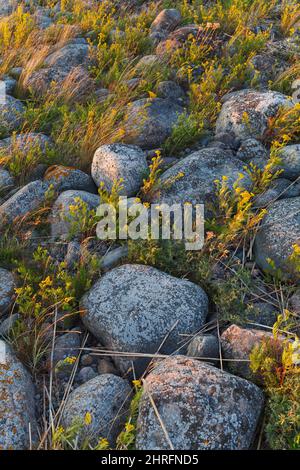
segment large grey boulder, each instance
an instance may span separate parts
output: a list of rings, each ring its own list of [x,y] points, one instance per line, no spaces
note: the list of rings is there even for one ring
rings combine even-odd
[[[0,227],[4,227],[8,223],[12,223],[17,217],[21,217],[32,211],[36,209],[44,202],[46,194],[49,188],[49,185],[39,180],[37,180],[30,183],[23,187],[18,191],[11,197],[0,206]]]
[[[0,131],[3,136],[5,136],[14,131],[18,129],[18,128],[22,123],[23,119],[23,115],[25,108],[21,101],[9,95],[6,95],[5,103],[0,103]]]
[[[292,101],[286,96],[280,93],[272,91],[261,92],[255,90],[248,89],[230,93],[223,105],[216,124],[216,135],[229,134],[236,138],[241,140],[251,138],[257,139],[262,138],[268,126],[268,119],[276,115],[280,107],[292,107]]]
[[[28,75],[24,81],[24,87],[34,93],[47,93],[54,83],[59,87],[70,74],[75,73],[77,77],[77,82],[76,84],[77,92],[79,95],[79,87],[82,88],[80,95],[84,94],[84,87],[87,93],[91,87],[91,81],[87,72],[87,68],[89,63],[89,46],[86,40],[82,38],[73,39],[73,40],[59,49],[53,52],[46,57],[42,68],[38,68]]]
[[[5,269],[0,268],[0,318],[2,314],[6,313],[12,302],[14,293],[14,288],[15,290],[16,285],[13,274],[9,271]]]
[[[198,286],[186,280],[175,278],[149,266],[135,265],[125,265],[114,269],[103,276],[82,299],[81,307],[84,311],[82,321],[90,332],[99,339],[106,348],[113,351],[128,352],[132,357],[112,357],[122,372],[126,372],[133,362],[137,377],[143,372],[150,361],[149,357],[136,357],[131,353],[143,354],[154,354],[159,351],[163,354],[171,354],[176,350],[185,351],[183,334],[194,334],[204,325],[208,310],[208,298],[204,291]]]
[[[300,175],[300,144],[293,145],[289,145],[284,147],[280,150],[278,155],[281,161],[279,167],[279,168],[283,169],[283,173],[280,175],[286,178],[293,180],[297,179]]]
[[[257,234],[254,247],[255,259],[259,267],[264,270],[272,270],[268,259],[270,259],[275,263],[275,267],[281,270],[284,275],[289,276],[294,274],[289,258],[293,251],[293,244],[299,244],[300,232],[300,197],[284,199],[274,202],[268,209],[268,211],[262,222],[261,226]]]
[[[131,390],[127,381],[115,375],[109,374],[102,374],[83,384],[70,394],[63,412],[63,423],[64,427],[70,427],[75,420],[79,420],[84,423],[85,417],[88,412],[91,416],[91,424],[85,424],[80,432],[79,439],[82,440],[87,436],[91,445],[96,445],[102,437],[109,440],[110,445],[114,445],[117,437],[121,430],[125,422],[127,414]]]
[[[75,190],[69,190],[60,194],[53,206],[50,218],[51,226],[51,234],[53,239],[60,238],[67,239],[70,235],[73,223],[79,220],[72,218],[70,210],[70,206],[78,206],[79,208],[82,202],[87,206],[88,210],[96,210],[99,204],[99,196],[85,191]]]
[[[163,202],[168,204],[189,202],[195,204],[212,202],[215,198],[217,188],[215,183],[216,179],[221,181],[223,176],[228,177],[227,184],[231,188],[241,173],[245,175],[244,179],[240,181],[240,186],[248,188],[251,183],[244,169],[244,164],[239,160],[233,157],[232,154],[218,148],[206,148],[191,154],[174,165],[170,169],[163,173],[160,179],[161,180],[160,189],[156,194],[154,198],[154,202]]]
[[[146,379],[140,405],[137,429],[136,447],[140,450],[207,450],[244,450],[250,447],[254,438],[256,428],[263,406],[264,401],[263,394],[257,386],[245,380],[222,371],[212,366],[196,360],[180,356],[168,358],[155,367]],[[157,415],[165,425],[163,429]]]
[[[125,125],[125,142],[139,146],[144,149],[151,149],[160,147],[163,143],[171,134],[173,128],[177,122],[179,116],[185,111],[182,107],[170,100],[166,100],[158,98],[152,99],[142,99],[132,102],[127,108],[127,117]]]
[[[37,425],[35,415],[35,411],[34,396],[35,396],[33,383],[29,373],[16,357],[8,345],[0,340],[0,398],[0,449],[5,450],[22,450],[29,449],[30,445],[30,431],[33,444],[35,443],[37,432]]]
[[[66,72],[70,72],[73,68],[78,66],[83,65],[87,66],[89,61],[89,44],[84,40],[80,41],[76,40],[64,46],[56,51],[52,53],[46,58],[44,62],[46,66],[63,69]]]
[[[135,146],[122,144],[103,145],[97,149],[94,155],[92,164],[91,173],[95,183],[99,187],[102,181],[110,192],[115,181],[122,179],[123,181],[122,185],[124,189],[121,191],[121,195],[132,196],[136,195],[140,188],[147,173],[148,167],[145,154],[140,148]]]

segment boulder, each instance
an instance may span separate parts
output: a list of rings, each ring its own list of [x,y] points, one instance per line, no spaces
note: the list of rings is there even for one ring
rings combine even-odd
[[[143,373],[150,361],[149,357],[135,357],[133,353],[154,355],[158,351],[163,354],[170,354],[177,350],[183,351],[186,349],[183,334],[194,334],[204,325],[208,310],[208,298],[204,291],[198,286],[184,279],[178,279],[149,266],[135,265],[123,265],[105,274],[82,299],[81,306],[83,310],[82,320],[87,328],[108,350],[129,353],[129,357],[112,356],[115,362],[123,373],[127,372],[133,362],[137,377]]]
[[[127,108],[127,115],[125,125],[125,142],[139,146],[143,149],[150,149],[160,147],[171,134],[173,128],[177,122],[179,116],[185,111],[182,107],[172,101],[159,98],[142,99],[132,102]]]
[[[102,374],[88,381],[73,391],[70,395],[64,408],[62,424],[65,428],[71,426],[75,419],[83,422],[88,412],[91,417],[91,424],[84,424],[79,436],[80,441],[87,437],[92,445],[96,445],[103,438],[109,439],[110,445],[114,445],[117,437],[125,423],[126,417],[128,411],[129,401],[131,390],[127,381],[115,375],[109,374]]]
[[[180,356],[174,356],[168,358],[157,365],[146,378],[138,415],[136,446],[138,450],[240,450],[249,449],[253,441],[259,418],[262,411],[264,400],[263,394],[257,386],[245,380],[222,371],[212,366],[196,360]],[[158,415],[164,424],[164,431],[159,420]],[[153,401],[157,412],[154,410]]]
[[[13,187],[15,182],[14,177],[12,177],[10,173],[5,169],[0,167],[0,194],[9,190]]]
[[[165,9],[160,12],[151,25],[150,30],[150,36],[154,41],[159,41],[165,38],[170,32],[174,30],[181,20],[181,16],[180,12],[176,9]]]
[[[35,409],[34,398],[35,394],[34,387],[30,374],[20,362],[7,344],[0,340],[0,416],[0,449],[5,450],[28,450],[30,446],[30,431],[33,444],[35,443],[37,435],[37,425],[35,415]]]
[[[14,149],[16,147],[25,152],[26,151],[33,147],[37,147],[44,152],[48,149],[53,147],[53,143],[52,139],[43,133],[38,133],[30,132],[28,133],[20,134],[16,134],[12,137],[6,138],[0,141],[1,147],[3,146],[7,152],[12,152]]]
[[[279,153],[278,155],[281,161],[279,167],[281,169],[283,169],[283,173],[280,175],[286,178],[293,180],[297,179],[300,175],[300,144],[293,145],[289,145],[280,149]]]
[[[252,163],[251,162],[260,167],[264,167],[267,162],[269,157],[269,153],[265,147],[257,139],[250,138],[243,141],[237,152],[236,157],[248,164]]]
[[[25,108],[21,101],[9,95],[6,95],[5,103],[0,103],[0,131],[1,135],[5,136],[18,129],[22,123],[23,119],[23,115]]]
[[[274,202],[279,199],[283,199],[296,197],[300,195],[300,183],[292,184],[292,182],[285,178],[279,178],[272,181],[268,189],[264,192],[258,195],[254,200],[254,206],[260,208],[268,206]]]
[[[250,89],[230,93],[227,97],[223,105],[216,124],[216,137],[220,134],[230,134],[241,140],[250,138],[261,139],[268,127],[268,122],[269,118],[274,117],[281,107],[292,107],[292,101],[286,96],[280,93],[272,91],[262,92]]]
[[[12,302],[14,295],[14,289],[16,288],[16,284],[12,273],[5,269],[0,268],[0,316],[7,312]]]
[[[274,262],[277,269],[280,269],[285,276],[289,277],[295,274],[289,258],[293,251],[293,245],[299,244],[300,232],[300,197],[291,198],[278,200],[268,207],[268,211],[266,215],[263,219],[255,240],[254,248],[255,260],[259,267],[264,270],[272,271],[272,267],[268,261],[269,258]]]
[[[111,191],[114,183],[122,178],[123,182],[122,184],[123,188],[119,195],[133,196],[137,194],[143,182],[143,178],[147,175],[148,167],[145,154],[140,148],[135,146],[122,144],[112,144],[99,147],[94,154],[91,171],[92,177],[98,188],[103,181],[107,190]]]
[[[207,203],[212,202],[215,198],[217,189],[215,181],[219,179],[221,182],[223,175],[228,178],[227,183],[230,188],[236,182],[242,172],[245,176],[239,185],[246,188],[250,187],[250,180],[244,169],[244,164],[239,160],[233,157],[231,152],[227,152],[221,149],[215,148],[205,148],[190,155],[184,158],[161,175],[160,180],[161,180],[160,189],[155,195],[154,202],[161,202],[169,204],[189,202],[193,204],[205,203],[207,210]]]
[[[70,235],[70,231],[72,228],[72,222],[77,222],[72,217],[70,210],[70,206],[80,206],[80,201],[87,205],[88,210],[96,210],[99,204],[99,196],[85,191],[75,190],[69,190],[60,194],[53,206],[50,218],[51,226],[51,234],[53,239],[60,238],[67,239]]]
[[[272,334],[266,331],[254,329],[248,329],[242,328],[236,325],[232,325],[224,331],[221,336],[222,356],[224,359],[224,365],[227,370],[234,374],[255,382],[256,379],[250,367],[250,355],[255,346],[259,345],[266,338],[272,338]],[[225,362],[227,358],[229,361]]]
[[[77,190],[86,191],[92,193],[97,193],[97,189],[91,176],[78,169],[64,166],[60,165],[55,165],[48,168],[44,176],[44,181],[45,181],[52,185],[57,192],[62,192],[70,190]]]
[[[8,336],[11,329],[13,328],[17,321],[18,320],[20,319],[20,315],[16,313],[15,313],[13,314],[12,314],[0,323],[0,337],[6,337]]]
[[[8,223],[12,223],[16,218],[25,216],[28,213],[37,209],[44,202],[46,194],[49,188],[49,185],[39,180],[37,180],[30,183],[23,187],[5,202],[0,206],[0,226],[4,227]]]

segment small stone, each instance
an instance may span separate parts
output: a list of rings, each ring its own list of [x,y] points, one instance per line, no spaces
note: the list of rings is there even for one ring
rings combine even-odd
[[[94,361],[93,356],[92,356],[89,354],[83,354],[81,357],[81,365],[85,367],[85,366],[89,366],[93,364]]]
[[[218,340],[216,336],[209,334],[211,335],[197,335],[190,343],[188,349],[188,356],[189,356],[201,359],[207,359],[214,363],[219,363],[220,353],[219,348],[219,344]],[[216,361],[213,360],[216,359]]]
[[[94,368],[87,366],[89,367],[83,367],[79,372],[77,375],[77,381],[82,384],[83,384],[96,377],[97,375],[97,373],[92,369]]]
[[[107,358],[100,358],[102,359],[98,360],[98,365],[97,369],[99,374],[108,374],[119,375],[118,371],[117,370],[112,361]]]

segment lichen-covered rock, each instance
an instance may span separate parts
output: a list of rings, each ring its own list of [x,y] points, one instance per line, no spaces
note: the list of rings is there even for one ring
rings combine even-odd
[[[232,325],[224,331],[221,336],[222,354],[223,358],[229,360],[228,362],[224,361],[224,367],[232,373],[240,376],[249,380],[256,380],[250,366],[250,355],[254,347],[260,344],[265,338],[272,338],[272,334],[266,331],[254,329],[248,329],[242,328],[236,325]]]
[[[198,331],[205,322],[208,309],[208,300],[204,291],[198,286],[186,280],[175,278],[149,266],[135,265],[125,265],[114,269],[103,276],[82,299],[81,307],[84,311],[82,321],[91,333],[96,336],[105,347],[110,350],[135,353],[155,354],[159,349],[162,354],[170,354],[177,350],[184,351],[182,334],[192,334]],[[114,360],[122,372],[126,372],[130,368],[133,361],[137,377],[143,372],[149,362],[149,357],[120,357],[114,356]]]
[[[268,211],[262,222],[261,226],[257,234],[254,247],[255,259],[260,268],[268,271],[272,270],[268,260],[270,259],[275,263],[275,267],[279,269],[287,276],[294,275],[292,265],[288,259],[293,252],[293,245],[299,244],[300,234],[300,197],[291,198],[278,200],[268,207]]]
[[[185,98],[185,94],[182,88],[175,82],[170,80],[166,80],[159,83],[157,87],[157,93],[158,97],[165,99],[175,100],[178,104],[182,104],[184,102]]]
[[[300,184],[298,183],[292,184],[292,182],[285,178],[280,178],[273,180],[270,184],[269,188],[264,192],[258,195],[253,201],[254,207],[260,208],[265,207],[269,205],[279,199],[283,199],[296,197],[300,195]]]
[[[101,438],[107,438],[112,446],[113,445],[125,422],[128,408],[131,390],[128,382],[121,378],[111,374],[102,374],[88,381],[73,391],[68,398],[63,415],[63,425],[66,427],[71,426],[73,422],[77,419],[83,422],[87,413],[91,414],[91,423],[88,425],[84,425],[80,435],[80,440],[88,436],[91,443],[96,445]]]
[[[150,36],[154,41],[159,41],[165,38],[170,32],[174,30],[176,26],[180,23],[181,19],[181,13],[176,9],[165,9],[160,12],[153,22],[150,28]]]
[[[44,152],[45,151],[53,147],[53,142],[51,138],[46,135],[42,133],[38,133],[30,132],[31,133],[17,134],[12,137],[8,137],[0,141],[1,146],[3,145],[6,151],[11,152],[16,148],[20,149],[21,151],[25,151],[31,148],[37,148]]]
[[[297,179],[300,175],[300,144],[296,144],[294,145],[289,145],[280,149],[278,156],[281,160],[278,168],[283,169],[281,176],[293,180]]]
[[[166,100],[158,98],[151,99],[142,99],[132,102],[127,108],[127,117],[125,127],[125,142],[136,145],[144,149],[151,149],[159,147],[170,135],[174,126],[178,120],[178,117],[185,111],[182,107],[170,100]]]
[[[70,206],[77,206],[80,208],[81,201],[87,206],[88,210],[96,210],[99,204],[99,196],[85,191],[75,190],[70,190],[62,193],[60,195],[55,202],[53,206],[50,218],[51,226],[51,234],[53,239],[60,238],[67,239],[70,235],[73,224],[77,219],[72,218],[70,211]],[[75,237],[78,234],[74,234]]]
[[[269,154],[266,148],[260,142],[252,138],[250,138],[243,141],[237,152],[236,157],[248,164],[252,163],[251,162],[260,167],[265,166],[269,157]]]
[[[32,211],[36,209],[44,202],[46,194],[49,188],[48,184],[39,180],[30,183],[23,187],[18,191],[11,197],[0,206],[0,229],[8,223],[12,223],[17,217],[21,217]]]
[[[30,431],[33,445],[35,441],[37,432],[37,425],[35,416],[34,391],[33,383],[29,373],[16,357],[8,345],[0,340],[0,351],[1,349],[0,361],[0,450],[22,450],[29,449],[30,443]]]
[[[71,190],[80,190],[95,193],[98,191],[91,176],[78,169],[74,168],[67,167],[60,165],[55,165],[48,168],[44,176],[44,180],[53,185],[54,189],[59,192]]]
[[[141,399],[138,419],[136,447],[140,450],[169,450],[173,448],[177,450],[242,450],[247,449],[251,446],[260,414],[262,410],[264,399],[263,394],[257,386],[200,361],[180,356],[170,357],[158,364],[145,380],[144,392]],[[150,395],[154,402],[158,413],[165,426],[165,434],[149,399]]]
[[[217,179],[222,180],[223,175],[228,178],[227,183],[230,188],[236,182],[242,172],[245,176],[240,185],[248,188],[250,182],[245,173],[244,164],[239,160],[233,157],[231,153],[217,148],[205,148],[192,154],[181,160],[161,175],[161,182],[160,189],[155,196],[154,202],[163,202],[169,204],[190,202],[194,204],[205,203],[207,208],[207,203],[215,199],[216,191],[216,186],[215,182]]]
[[[292,101],[286,96],[280,93],[272,91],[261,92],[255,90],[247,89],[241,91],[230,93],[223,105],[216,124],[216,135],[228,133],[239,139],[244,139],[253,138],[257,139],[262,138],[268,126],[268,118],[275,116],[280,107],[284,106],[288,107],[292,107]]]
[[[15,181],[14,179],[6,169],[0,167],[0,194],[11,189],[14,185]]]
[[[7,311],[12,302],[16,285],[13,274],[9,271],[5,269],[0,268],[0,316]]]
[[[94,155],[91,171],[92,177],[97,186],[99,187],[101,183],[104,183],[106,188],[111,191],[113,184],[121,179],[124,180],[122,184],[123,188],[120,192],[121,195],[132,196],[136,195],[140,188],[143,182],[143,179],[147,173],[148,167],[145,154],[140,148],[135,146],[122,144],[103,145],[97,149]]]
[[[26,76],[24,83],[24,87],[31,90],[34,93],[47,93],[54,83],[59,87],[67,77],[71,78],[73,73],[74,89],[79,96],[80,95],[84,94],[84,88],[88,91],[91,87],[89,76],[87,72],[87,67],[89,63],[89,46],[86,40],[82,38],[77,38],[52,53],[45,58],[43,67],[36,70]],[[79,91],[79,87],[83,89]],[[74,80],[77,76],[77,80]]]
[[[22,123],[23,115],[25,108],[21,101],[9,95],[6,95],[6,99],[4,104],[0,103],[0,123],[1,133],[8,134],[18,129],[18,128]]]

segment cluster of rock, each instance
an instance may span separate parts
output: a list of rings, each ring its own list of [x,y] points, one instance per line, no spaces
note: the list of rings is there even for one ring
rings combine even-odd
[[[113,446],[126,420],[132,395],[130,380],[135,377],[145,377],[139,411],[136,444],[138,449],[248,449],[252,445],[264,403],[264,397],[249,368],[249,356],[253,348],[269,335],[265,331],[245,329],[232,325],[223,332],[219,341],[216,334],[200,334],[211,313],[208,296],[201,287],[184,279],[178,279],[149,266],[127,264],[111,269],[126,253],[126,247],[118,248],[104,257],[100,254],[103,269],[107,271],[81,300],[82,323],[112,359],[82,354],[76,389],[70,394],[64,410],[63,425],[70,426],[75,417],[82,418],[89,412],[93,422],[83,425],[82,438],[87,434],[93,443],[105,436]],[[78,169],[61,166],[40,168],[23,187],[18,188],[16,180],[5,167],[0,167],[0,229],[40,207],[47,199],[50,189],[57,194],[49,220],[51,227],[51,241],[67,241],[66,260],[68,266],[81,255],[82,247],[75,235],[70,241],[70,208],[79,198],[92,211],[99,206],[98,189],[103,182],[109,191],[117,180],[124,180],[122,195],[132,197],[137,196],[148,168],[147,155],[159,148],[170,135],[180,116],[185,113],[186,94],[183,83],[177,80],[159,83],[157,98],[136,100],[128,106],[124,142],[99,147],[94,154],[90,175]],[[243,174],[242,186],[246,189],[252,186],[244,166],[252,162],[262,168],[270,155],[262,142],[270,120],[282,106],[288,108],[293,105],[292,99],[280,93],[266,90],[247,89],[233,92],[225,96],[214,134],[208,142],[201,142],[196,150],[175,161],[161,176],[161,185],[153,197],[153,202],[208,204],[215,198],[215,181],[226,175],[229,188]],[[261,269],[270,269],[269,258],[288,276],[293,275],[288,259],[300,237],[300,187],[297,181],[300,175],[300,144],[288,145],[281,150],[281,174],[266,193],[257,197],[257,207],[269,207],[257,236],[254,247],[255,261]],[[32,378],[5,341],[0,340],[0,351],[4,351],[4,359],[0,355],[0,449],[25,449],[35,445],[37,438],[37,415],[34,400],[35,393]],[[75,73],[82,78],[88,93],[97,92],[89,77],[89,45],[85,38],[74,38],[45,57],[44,66],[28,75],[25,85],[33,91],[47,91],[54,80],[60,86],[69,74]],[[190,37],[199,33],[199,27],[194,25],[180,27],[181,15],[176,9],[162,11],[152,25],[150,36],[156,46],[156,55],[143,57],[135,70],[158,63]],[[0,127],[7,130],[8,136],[0,141],[0,148],[9,153],[16,141],[24,151],[28,144],[23,135],[18,133],[13,140],[9,135],[21,127],[25,107],[23,103],[9,94],[5,104],[0,104]],[[10,271],[0,268],[0,335],[4,340],[19,314],[7,315],[13,302],[16,280]],[[81,345],[82,325],[57,337],[52,365],[55,369],[69,357],[78,357]],[[44,149],[53,144],[47,135],[35,133],[25,136]],[[15,2],[0,2],[0,14],[9,14]],[[47,25],[47,12],[40,11],[40,24]],[[254,62],[259,68],[262,59],[257,56]],[[7,78],[7,87],[14,84]]]

